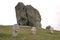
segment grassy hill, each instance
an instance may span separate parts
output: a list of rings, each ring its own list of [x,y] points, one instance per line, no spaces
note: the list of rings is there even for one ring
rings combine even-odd
[[[0,26],[0,40],[60,40],[60,32],[58,31],[54,31],[54,34],[51,34],[49,30],[42,29],[38,29],[37,27],[37,31],[36,35],[33,35],[30,30],[32,28],[28,27],[22,27],[21,26],[20,31],[17,37],[12,37],[12,25],[11,27],[5,26]]]

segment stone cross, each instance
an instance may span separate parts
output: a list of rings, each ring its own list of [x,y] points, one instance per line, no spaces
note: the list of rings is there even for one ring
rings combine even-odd
[[[18,24],[14,24],[13,27],[12,31],[13,30],[12,36],[15,37],[18,35],[19,29],[20,28]]]
[[[31,31],[32,31],[33,34],[36,34],[36,27],[32,27]]]
[[[50,32],[53,33],[55,32],[52,30],[54,30],[53,27],[50,27]]]

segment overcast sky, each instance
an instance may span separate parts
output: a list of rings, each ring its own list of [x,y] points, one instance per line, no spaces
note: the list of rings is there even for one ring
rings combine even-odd
[[[15,6],[16,6],[18,2],[22,2],[26,5],[31,5],[39,11],[41,15],[42,19],[41,24],[42,22],[42,27],[44,28],[48,25],[52,25],[50,26],[54,27],[54,29],[60,30],[60,0],[0,0],[0,25],[12,25],[18,23],[16,22],[16,18],[15,14],[16,16],[15,10]]]

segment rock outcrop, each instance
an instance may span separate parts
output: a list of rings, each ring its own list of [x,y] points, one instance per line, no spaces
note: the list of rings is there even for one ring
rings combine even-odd
[[[50,29],[51,27],[49,24],[46,28],[46,29]]]
[[[41,27],[41,22],[40,24],[41,20],[41,16],[37,9],[34,8],[30,5],[26,5],[26,7],[23,3],[19,2],[16,6],[15,8],[16,12],[17,23],[20,25],[32,26],[37,27]]]

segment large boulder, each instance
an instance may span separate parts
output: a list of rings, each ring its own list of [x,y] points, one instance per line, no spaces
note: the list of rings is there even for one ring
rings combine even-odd
[[[20,25],[26,25],[27,21],[26,12],[24,8],[26,6],[22,3],[20,2],[16,5],[15,9],[16,11],[17,23]]]
[[[26,8],[27,18],[29,23],[28,24],[28,25],[32,26],[36,26],[34,27],[39,26],[40,26],[41,18],[41,17],[38,11],[36,11],[38,10],[34,8],[30,5],[27,5]]]
[[[37,27],[41,27],[41,22],[40,24],[41,20],[41,16],[37,9],[36,9],[30,5],[26,5],[26,7],[23,3],[19,2],[16,6],[15,8],[16,12],[17,22],[19,25],[24,25]]]

